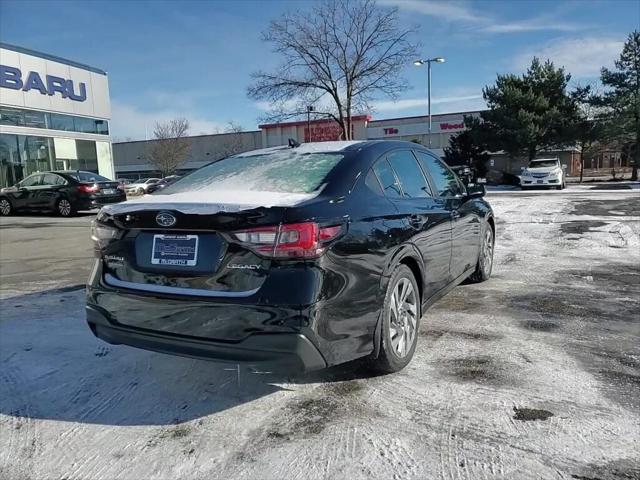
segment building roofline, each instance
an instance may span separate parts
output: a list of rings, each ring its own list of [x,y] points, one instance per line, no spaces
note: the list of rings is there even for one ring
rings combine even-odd
[[[428,115],[417,115],[419,116],[400,117],[371,120],[370,123],[393,121],[412,119],[417,119],[421,118],[428,119]],[[432,114],[432,117],[436,117],[448,115],[459,115],[479,113],[488,109],[481,109],[483,110],[478,110],[455,112],[443,112],[445,113]],[[367,126],[372,126],[371,124]]]
[[[261,133],[261,130],[248,130],[250,131],[234,132],[229,132],[208,134],[194,135],[190,135],[183,138],[189,139],[193,138],[208,137],[213,137],[229,135],[234,135],[250,133]],[[158,139],[153,138],[146,140],[134,140],[128,141],[112,142],[112,145],[116,145],[136,143],[140,143],[156,141]]]
[[[281,123],[276,123],[262,124],[258,126],[261,129],[265,128],[284,127],[307,125],[308,121],[304,120],[296,121]],[[366,120],[368,123],[373,118],[369,115],[358,115],[356,116],[352,116],[352,121]],[[333,119],[315,119],[310,121],[314,124],[323,123],[333,123],[336,121]]]
[[[77,62],[53,55],[22,47],[2,42],[0,42],[0,48],[20,53],[38,57],[47,60],[53,61],[71,66],[106,76],[107,72],[98,68]]]

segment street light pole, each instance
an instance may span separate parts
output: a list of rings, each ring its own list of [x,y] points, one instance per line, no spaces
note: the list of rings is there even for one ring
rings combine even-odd
[[[414,61],[414,65],[419,66],[423,66],[426,62],[428,70],[428,147],[431,148],[432,146],[432,124],[431,101],[431,87],[432,75],[431,64],[432,62],[441,63],[445,63],[445,58],[441,57],[436,57],[428,59],[422,60],[418,60]]]
[[[429,116],[428,123],[428,148],[431,149],[432,145],[432,125],[431,102],[431,60],[427,60],[428,66],[428,118]]]
[[[311,137],[310,120],[310,114],[314,109],[315,108],[311,105],[307,106],[307,120],[308,140],[310,142],[312,141]]]

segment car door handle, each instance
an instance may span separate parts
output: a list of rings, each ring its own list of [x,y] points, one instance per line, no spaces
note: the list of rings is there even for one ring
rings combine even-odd
[[[428,218],[424,215],[412,214],[409,218],[409,222],[411,226],[418,229],[420,228],[427,222]]]
[[[452,209],[451,214],[452,219],[457,219],[461,216],[458,210],[453,210]]]

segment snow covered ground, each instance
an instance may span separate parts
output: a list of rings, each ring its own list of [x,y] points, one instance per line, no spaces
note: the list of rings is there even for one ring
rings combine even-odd
[[[410,366],[399,374],[369,378],[362,371],[339,368],[296,379],[252,372],[230,365],[173,357],[99,342],[85,326],[82,290],[36,290],[31,281],[19,282],[20,261],[9,262],[6,242],[0,249],[3,265],[10,265],[10,287],[0,305],[0,479],[138,479],[145,478],[223,479],[410,478],[465,479],[488,478],[523,479],[556,478],[640,479],[640,197],[636,191],[578,193],[489,194],[498,220],[494,276],[488,283],[458,287],[424,315],[417,352]],[[77,283],[76,277],[57,273],[39,288],[53,288],[57,274],[62,276],[58,287]],[[91,255],[88,243],[49,251],[70,251],[70,256]],[[41,281],[35,266],[24,260],[26,278]],[[0,241],[16,235],[0,222]],[[80,219],[68,224],[80,232],[88,222]],[[33,228],[24,228],[21,233],[35,235]],[[53,263],[54,272],[62,271],[62,265]],[[67,243],[80,233],[69,233]]]

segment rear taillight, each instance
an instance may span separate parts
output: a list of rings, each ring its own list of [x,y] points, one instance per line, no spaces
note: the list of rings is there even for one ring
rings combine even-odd
[[[111,227],[105,225],[97,222],[96,220],[93,220],[91,224],[91,238],[97,248],[102,249],[109,245],[112,242],[118,239],[120,235],[120,231]]]
[[[260,254],[274,258],[311,258],[319,256],[325,252],[328,242],[336,238],[342,232],[342,226],[321,227],[317,223],[305,222],[306,223],[286,224],[277,226],[261,227],[233,232],[232,236],[246,247]]]
[[[82,185],[78,185],[77,189],[79,192],[88,193],[96,193],[99,191],[99,187],[96,185],[92,185],[80,184]]]

